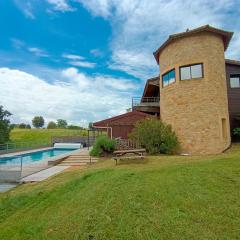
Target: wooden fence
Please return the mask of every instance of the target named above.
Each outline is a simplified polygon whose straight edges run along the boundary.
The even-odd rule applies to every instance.
[[[123,150],[136,149],[140,148],[140,145],[136,142],[132,140],[128,139],[122,139],[119,138],[115,139],[117,143],[117,150]]]

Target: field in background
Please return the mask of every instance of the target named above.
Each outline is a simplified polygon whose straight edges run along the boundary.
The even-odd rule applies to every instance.
[[[51,137],[60,136],[87,136],[87,130],[82,130],[62,129],[15,129],[11,131],[11,133],[10,138],[12,143],[19,143],[23,142],[31,144],[31,143],[42,144],[50,144],[51,142]]]
[[[68,239],[98,240],[121,239],[133,240],[160,239],[165,240],[194,239],[239,239],[240,233],[240,145],[234,145],[232,149],[223,154],[208,156],[154,156],[148,157],[144,160],[133,161],[127,160],[115,166],[113,160],[109,159],[103,160],[85,169],[68,170],[64,173],[39,183],[24,184],[9,192],[0,195],[0,240],[32,239],[36,240],[45,239],[63,240]]]

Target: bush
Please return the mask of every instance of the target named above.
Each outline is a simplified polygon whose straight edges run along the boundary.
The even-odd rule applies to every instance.
[[[57,128],[57,124],[55,122],[51,121],[50,121],[47,126],[47,129],[56,129]]]
[[[26,128],[26,124],[25,123],[21,123],[18,125],[19,129],[25,129]]]
[[[239,137],[240,137],[240,128],[237,128],[233,129],[233,135]]]
[[[170,125],[165,125],[162,121],[155,119],[145,119],[137,122],[133,130],[130,134],[129,137],[133,140],[137,142],[143,147],[146,148],[146,151],[151,154],[163,153],[166,154],[173,154],[178,152],[180,146],[177,137],[175,133],[172,129]]]
[[[98,137],[93,146],[92,150],[90,151],[90,155],[93,156],[103,156],[103,155],[112,153],[115,150],[116,146],[116,141],[114,140],[109,139],[107,136],[102,136]]]
[[[69,129],[73,129],[74,131],[74,129],[79,130],[83,130],[84,128],[80,126],[74,125],[70,125],[66,127]]]

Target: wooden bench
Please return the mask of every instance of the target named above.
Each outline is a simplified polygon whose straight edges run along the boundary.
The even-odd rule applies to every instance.
[[[144,153],[146,153],[146,149],[128,149],[126,150],[118,150],[113,152],[114,156],[113,158],[115,161],[115,162],[117,166],[117,161],[121,159],[140,159],[138,158],[143,159],[144,157]],[[134,154],[134,156],[124,156],[127,154]]]

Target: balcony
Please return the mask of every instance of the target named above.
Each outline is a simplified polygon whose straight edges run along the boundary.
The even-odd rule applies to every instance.
[[[158,97],[133,97],[132,100],[132,109],[153,114],[158,114],[160,111],[160,98]]]

